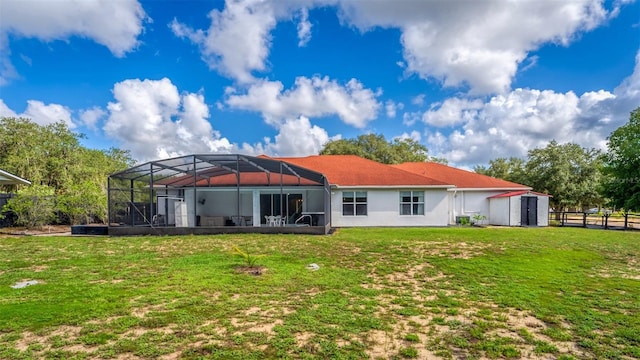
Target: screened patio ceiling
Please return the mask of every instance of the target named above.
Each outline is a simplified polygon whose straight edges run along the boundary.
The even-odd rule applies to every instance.
[[[190,155],[148,162],[111,175],[110,179],[150,182],[150,186],[185,187],[255,185],[269,186],[290,185],[324,185],[324,176],[320,173],[278,160],[271,159],[266,157],[257,157],[242,155],[236,155],[202,154],[198,155]]]
[[[195,154],[147,162],[110,175],[108,179],[108,207],[110,230],[122,234],[140,234],[144,232],[122,229],[126,227],[150,227],[156,234],[159,226],[165,234],[178,234],[187,231],[209,232],[252,231],[268,232],[281,231],[326,233],[330,222],[329,216],[306,229],[284,226],[279,229],[267,229],[261,219],[266,215],[289,217],[290,209],[325,214],[329,213],[329,183],[323,174],[280,160],[236,154]],[[288,203],[299,199],[299,207]],[[265,207],[271,206],[269,213],[265,213]],[[311,198],[303,201],[302,196]],[[231,222],[236,226],[228,226]]]

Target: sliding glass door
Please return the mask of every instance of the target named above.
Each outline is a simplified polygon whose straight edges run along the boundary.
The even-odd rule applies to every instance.
[[[297,218],[301,215],[303,198],[301,193],[295,193],[281,194],[277,193],[275,194],[260,194],[260,220],[261,224],[266,224],[265,216],[278,215],[283,215],[287,217],[286,224],[294,223]]]

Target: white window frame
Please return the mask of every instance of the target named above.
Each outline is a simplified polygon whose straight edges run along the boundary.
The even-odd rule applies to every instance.
[[[368,193],[365,191],[342,191],[342,216],[368,216]],[[352,206],[351,211],[345,211],[346,206]],[[345,201],[345,199],[349,199],[350,197],[351,201]],[[362,213],[361,209],[364,209],[364,213]]]
[[[425,212],[425,192],[417,190],[405,190],[399,192],[399,212],[400,216],[424,216]],[[409,205],[410,213],[403,213],[403,205]],[[409,201],[404,201],[403,198],[403,193],[405,198],[408,193],[409,197]],[[422,200],[420,202],[420,196]],[[420,214],[420,208],[422,211]]]

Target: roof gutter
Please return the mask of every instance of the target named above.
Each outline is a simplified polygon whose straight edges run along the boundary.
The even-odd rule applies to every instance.
[[[16,184],[31,185],[31,182],[18,176],[12,174],[2,170],[0,170],[0,177],[8,178],[6,179],[9,180],[3,184],[6,185],[11,185]],[[2,181],[1,183],[0,181],[0,185],[3,185]]]
[[[342,189],[418,189],[422,188],[427,189],[447,189],[455,187],[454,185],[409,185],[411,184],[403,185],[351,185],[345,186],[334,184],[329,185],[333,188]]]
[[[506,188],[460,188],[456,187],[455,189],[450,189],[447,191],[530,191],[533,189],[529,187],[510,188],[504,187]]]

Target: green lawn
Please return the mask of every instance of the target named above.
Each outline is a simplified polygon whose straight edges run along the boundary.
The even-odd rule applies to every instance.
[[[249,359],[280,358],[304,359],[419,358],[599,358],[640,358],[640,233],[559,228],[528,229],[514,228],[484,228],[408,229],[342,229],[332,236],[248,235],[166,237],[0,237],[0,359],[80,358]],[[265,254],[256,261],[264,267],[260,276],[242,272],[243,258],[232,254],[235,245],[252,256]],[[41,283],[18,290],[9,287],[23,280],[37,280]],[[305,268],[311,262],[321,266],[316,272]]]

